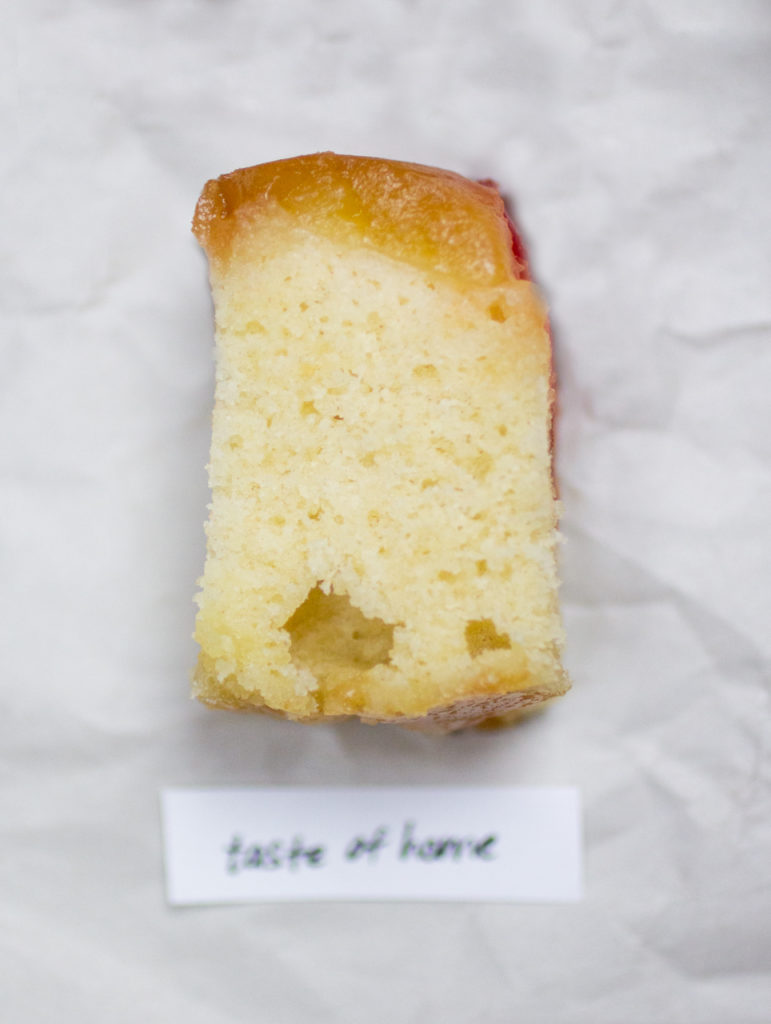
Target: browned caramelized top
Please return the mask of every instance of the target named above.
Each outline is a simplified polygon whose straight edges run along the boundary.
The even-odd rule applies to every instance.
[[[501,285],[523,276],[523,268],[512,250],[512,238],[501,197],[493,185],[473,182],[451,172],[409,163],[326,152],[288,159],[237,170],[206,183],[198,203],[193,222],[194,233],[214,264],[226,263],[240,234],[258,229],[260,220],[280,210],[291,216],[299,227],[348,244],[363,244],[421,269],[453,278],[459,287]]]

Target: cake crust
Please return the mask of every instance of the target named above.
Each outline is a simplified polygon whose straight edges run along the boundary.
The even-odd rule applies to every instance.
[[[473,182],[455,173],[412,163],[324,152],[240,169],[207,182],[198,201],[193,222],[194,233],[212,261],[227,263],[240,232],[250,232],[261,211],[276,205],[305,227],[344,242],[362,243],[436,275],[450,276],[460,288],[498,285],[526,276],[521,246],[514,246],[502,198],[492,181]]]

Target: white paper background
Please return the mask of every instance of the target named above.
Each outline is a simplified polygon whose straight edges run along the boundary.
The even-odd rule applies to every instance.
[[[37,2],[11,4],[3,39],[1,459],[2,534],[0,996],[6,1020],[45,1022],[408,1022],[749,1024],[767,1020],[771,996],[769,765],[769,419],[771,222],[768,199],[771,8],[764,0],[551,2],[362,0]],[[436,739],[357,725],[314,728],[208,711],[188,701],[194,583],[202,564],[212,366],[211,316],[204,260],[188,229],[203,180],[238,166],[325,148],[426,162],[497,179],[511,196],[552,310],[562,388],[558,462],[565,509],[564,598],[574,690],[558,707],[514,731]],[[577,784],[586,807],[586,900],[577,906],[304,905],[172,911],[164,903],[157,793],[162,785],[249,783]]]

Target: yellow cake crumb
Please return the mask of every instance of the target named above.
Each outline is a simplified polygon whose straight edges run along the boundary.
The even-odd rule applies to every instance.
[[[194,229],[209,255],[216,319],[217,371],[210,472],[212,501],[196,631],[201,650],[194,686],[198,698],[214,706],[265,709],[304,721],[353,716],[444,731],[513,713],[566,691],[555,559],[557,537],[550,450],[552,403],[550,344],[543,305],[513,256],[509,229],[496,191],[442,171],[387,161],[319,154],[238,171],[206,185],[196,213]]]

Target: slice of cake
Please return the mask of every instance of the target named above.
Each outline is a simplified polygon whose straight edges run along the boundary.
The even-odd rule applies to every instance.
[[[559,659],[562,639],[555,568],[556,518],[550,439],[553,401],[550,341],[544,307],[526,273],[522,252],[496,189],[432,167],[323,153],[238,170],[206,184],[195,213],[194,232],[208,255],[216,316],[217,374],[210,470],[212,501],[196,635],[201,648],[194,684],[195,695],[212,706],[272,711],[301,721],[353,716],[442,732],[509,716],[564,692],[569,685]]]

